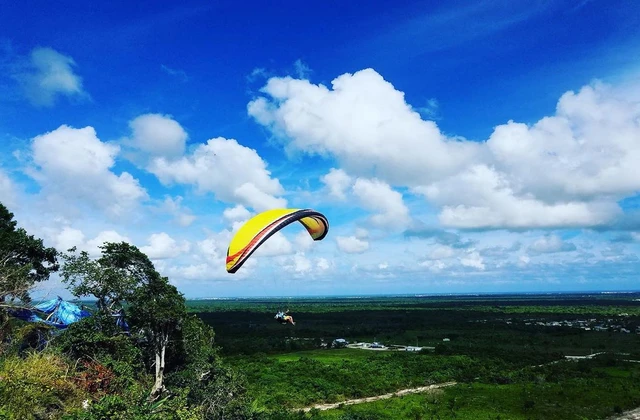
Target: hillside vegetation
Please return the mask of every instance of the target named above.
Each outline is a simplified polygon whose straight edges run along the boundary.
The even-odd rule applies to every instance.
[[[0,204],[0,419],[194,419],[476,419],[603,419],[640,405],[640,303],[638,294],[518,296],[404,297],[204,300],[188,301],[154,266],[146,255],[129,243],[103,243],[97,257],[72,249],[62,252],[44,246],[43,242],[18,228],[12,214]],[[89,315],[60,326],[44,315],[40,322],[26,322],[18,317],[34,309],[30,291],[55,272]],[[336,403],[453,381],[457,384],[428,392],[324,410],[309,409],[317,404]],[[297,324],[282,326],[272,320],[275,311],[290,308]],[[344,348],[337,337],[351,342],[382,342],[383,349]],[[418,351],[403,351],[408,344]],[[565,356],[590,356],[571,360]]]

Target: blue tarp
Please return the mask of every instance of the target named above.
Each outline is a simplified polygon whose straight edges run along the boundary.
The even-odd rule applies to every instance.
[[[67,326],[82,319],[91,315],[91,313],[82,309],[76,305],[65,301],[59,296],[57,298],[35,305],[35,308],[45,313],[49,314],[48,319],[50,322]]]
[[[82,309],[73,303],[67,302],[58,296],[57,298],[42,302],[32,308],[48,315],[44,318],[38,315],[36,311],[29,309],[17,309],[9,310],[9,313],[13,316],[28,322],[41,322],[62,329],[67,327],[71,324],[91,315],[91,313]]]
[[[65,301],[59,296],[57,298],[42,302],[36,305],[31,309],[21,308],[23,309],[9,309],[9,314],[19,319],[30,322],[44,323],[60,329],[66,328],[71,324],[81,319],[93,315],[88,311],[84,310],[72,303]],[[125,319],[123,310],[120,310],[111,314],[116,318],[116,325],[122,329],[129,336],[129,326]],[[43,312],[45,315],[38,314]]]

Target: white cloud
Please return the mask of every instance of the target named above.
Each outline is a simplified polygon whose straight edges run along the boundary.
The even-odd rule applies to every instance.
[[[27,98],[33,105],[49,107],[54,105],[58,96],[63,95],[69,97],[86,97],[82,84],[82,78],[74,73],[73,68],[76,64],[73,59],[58,52],[51,48],[43,47],[33,48],[30,55],[27,69],[14,76],[21,82]]]
[[[289,240],[280,232],[276,232],[271,236],[256,250],[252,256],[252,258],[268,257],[291,254],[294,253],[293,246]]]
[[[168,185],[174,183],[195,185],[200,193],[209,192],[215,194],[216,198],[225,202],[241,204],[259,211],[286,206],[286,199],[275,197],[282,194],[284,190],[279,181],[270,177],[270,173],[266,168],[266,164],[255,150],[241,145],[234,139],[217,138],[209,140],[206,144],[201,144],[190,154],[177,159],[169,159],[162,157],[154,158],[148,169],[156,175],[163,184]]]
[[[69,207],[74,200],[78,199],[90,204],[95,209],[103,210],[110,216],[120,216],[133,210],[140,201],[148,197],[147,192],[133,176],[126,171],[117,176],[111,169],[115,164],[115,159],[119,152],[119,146],[100,141],[92,127],[77,129],[64,125],[57,129],[34,138],[31,148],[33,161],[39,169],[30,172],[42,187],[42,192],[61,207]]]
[[[286,141],[288,150],[299,150],[312,154],[335,154],[349,173],[366,176],[372,171],[379,177],[394,185],[414,185],[416,180],[424,180],[453,173],[480,152],[480,146],[474,143],[449,141],[442,135],[435,123],[423,120],[404,100],[404,94],[396,90],[371,68],[352,74],[345,74],[333,80],[333,91],[322,85],[314,85],[307,81],[289,78],[271,78],[263,90],[272,100],[261,97],[249,103],[248,112],[260,123],[269,127]]]
[[[346,237],[342,236],[337,236],[336,239],[337,245],[340,250],[347,253],[361,253],[369,249],[369,242],[359,239],[354,236],[350,236]]]
[[[154,114],[145,114],[137,117],[128,123],[132,132],[132,136],[124,141],[129,145],[152,156],[160,156],[168,158],[179,157],[184,153],[186,143],[188,135],[181,125],[168,115]]]
[[[316,262],[316,266],[319,270],[324,271],[328,270],[331,268],[331,264],[329,262],[326,258],[318,258]]]
[[[530,262],[531,260],[529,256],[525,255],[521,255],[518,259],[518,261],[517,265],[521,267],[523,267],[527,266]]]
[[[577,250],[575,244],[568,242],[563,241],[559,236],[555,235],[548,235],[538,239],[531,244],[528,248],[530,252],[535,253],[547,253],[568,252]]]
[[[393,189],[387,184],[378,180],[371,180],[358,178],[353,186],[353,192],[359,199],[361,203],[367,210],[378,212],[372,216],[371,220],[374,225],[384,228],[403,228],[407,226],[410,221],[408,209],[404,203],[401,194]]]
[[[485,270],[485,265],[483,259],[477,251],[471,251],[465,256],[460,258],[460,262],[463,266],[468,267],[474,268],[480,270]]]
[[[418,264],[422,267],[424,267],[434,272],[440,272],[449,266],[446,263],[440,260],[426,260]]]
[[[81,230],[73,228],[69,226],[65,226],[57,235],[55,239],[54,247],[58,250],[64,252],[68,250],[73,247],[84,248],[85,235]]]
[[[419,187],[414,190],[425,195],[430,201],[443,207],[439,217],[442,224],[446,226],[466,228],[483,227],[499,228],[504,227],[516,228],[531,227],[589,226],[603,224],[621,212],[615,203],[603,201],[584,202],[572,201],[548,204],[536,198],[531,194],[517,194],[511,187],[507,175],[485,165],[476,165],[461,173],[425,187]]]
[[[307,258],[303,252],[299,252],[294,255],[283,265],[283,269],[287,271],[291,272],[295,274],[303,274],[311,271],[313,266],[311,261]]]
[[[163,205],[163,209],[170,214],[174,216],[175,220],[180,226],[184,227],[188,227],[195,221],[196,217],[191,213],[189,209],[183,207],[182,205],[183,197],[179,196],[174,199],[170,196],[166,196]]]
[[[140,250],[153,260],[175,258],[182,254],[189,251],[191,245],[186,241],[184,241],[180,244],[168,234],[164,232],[151,234],[148,239],[149,245],[141,247]]]
[[[297,250],[307,251],[313,248],[315,242],[305,229],[296,234],[294,238],[294,243]]]
[[[125,242],[130,243],[134,243],[126,236],[122,236],[117,232],[113,230],[101,231],[97,236],[90,240],[82,247],[79,246],[79,250],[86,250],[90,256],[95,257],[100,256],[102,251],[98,248],[106,242],[115,243]]]
[[[621,213],[617,201],[640,190],[640,172],[635,169],[640,157],[640,124],[640,101],[622,89],[616,89],[597,83],[563,95],[558,102],[555,115],[543,118],[532,126],[511,122],[497,126],[485,143],[445,137],[433,121],[424,121],[404,99],[404,95],[370,68],[351,74],[345,74],[333,80],[332,89],[289,77],[269,79],[262,91],[265,95],[249,103],[248,112],[259,123],[270,128],[290,152],[298,151],[337,158],[342,169],[335,169],[323,178],[333,196],[343,197],[348,174],[369,179],[372,173],[390,188],[407,187],[441,208],[440,221],[446,226],[468,228],[511,228],[593,226],[608,224]]]
[[[295,277],[303,277],[311,279],[316,279],[322,275],[326,275],[327,272],[332,269],[333,265],[328,259],[320,257],[318,258],[308,258],[303,251],[297,251],[294,255],[282,257],[278,260],[278,268],[290,273]]]
[[[346,190],[351,186],[353,182],[351,177],[347,173],[341,169],[332,168],[328,173],[324,175],[320,178],[323,183],[329,188],[329,194],[339,199],[344,200],[346,199]]]
[[[0,167],[0,203],[1,203],[8,207],[12,207],[16,201],[16,190],[11,180],[8,175],[3,172]]]
[[[251,217],[251,212],[242,205],[237,205],[232,208],[228,208],[223,211],[223,217],[227,220],[231,222],[239,222],[237,221],[243,222],[247,220]]]

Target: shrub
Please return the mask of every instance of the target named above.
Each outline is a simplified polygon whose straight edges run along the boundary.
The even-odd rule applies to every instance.
[[[83,399],[86,395],[74,382],[68,375],[70,367],[60,356],[46,353],[30,353],[25,359],[15,356],[8,357],[0,362],[0,412],[10,419],[16,419],[25,420],[56,417],[66,411],[72,411],[80,407]]]

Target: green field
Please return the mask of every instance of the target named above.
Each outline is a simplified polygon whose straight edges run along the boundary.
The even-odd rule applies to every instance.
[[[459,385],[425,394],[411,395],[309,414],[306,418],[331,419],[341,419],[345,417],[375,419],[424,418],[459,419],[600,419],[621,413],[623,407],[640,405],[640,384],[637,380],[640,373],[637,369],[627,366],[625,372],[629,375],[635,375],[635,382],[618,380],[615,373],[593,378],[585,379],[575,378],[556,383],[543,382],[523,383],[504,385],[494,385],[478,383]]]
[[[603,418],[640,405],[640,363],[627,363],[623,359],[640,358],[640,309],[639,294],[583,295],[555,295],[444,297],[400,297],[353,299],[342,298],[286,300],[189,301],[190,308],[216,330],[216,341],[229,362],[247,378],[248,391],[261,418],[410,419],[420,418],[495,419],[560,419]],[[424,394],[399,397],[325,411],[314,411],[304,414],[294,410],[322,403],[333,403],[455,380],[458,385]],[[334,338],[390,344],[429,346],[435,348],[417,353],[330,348]],[[282,326],[272,321],[273,312],[287,305],[297,321],[295,326]],[[587,355],[595,352],[605,353],[591,360],[565,361],[564,355]]]

